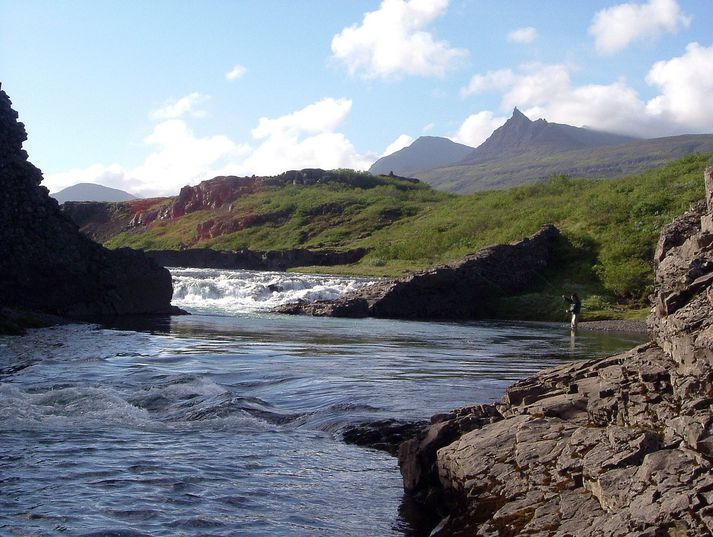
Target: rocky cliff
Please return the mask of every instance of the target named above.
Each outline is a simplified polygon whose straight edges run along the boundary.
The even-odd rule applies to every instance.
[[[442,265],[395,280],[376,284],[347,294],[338,300],[290,305],[279,309],[281,313],[344,317],[423,318],[444,318],[467,319],[488,317],[491,305],[490,301],[498,297],[513,295],[523,291],[541,278],[540,272],[546,269],[552,260],[555,247],[560,239],[560,234],[556,227],[548,224],[531,237],[515,243],[492,246],[466,257],[457,263]]]
[[[128,249],[109,251],[81,235],[76,225],[61,213],[56,202],[48,196],[47,189],[41,186],[42,176],[40,170],[30,163],[22,145],[26,137],[24,125],[17,121],[18,114],[12,108],[7,94],[0,89],[0,213],[0,306],[72,317],[143,313],[168,313],[173,311],[170,305],[172,294],[171,275],[143,254]]]
[[[707,203],[700,203],[663,230],[656,252],[656,286],[649,322],[652,341],[618,356],[555,368],[511,386],[500,403],[463,408],[444,415],[434,416],[430,425],[399,447],[399,461],[407,493],[444,517],[433,535],[524,536],[712,536],[713,530],[713,167],[706,171]]]

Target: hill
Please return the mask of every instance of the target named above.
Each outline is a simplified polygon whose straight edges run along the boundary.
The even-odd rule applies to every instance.
[[[543,224],[554,223],[565,237],[559,270],[542,275],[542,290],[503,305],[502,316],[543,318],[543,309],[554,319],[562,313],[560,294],[574,290],[586,297],[585,304],[590,320],[597,309],[612,313],[613,303],[642,308],[653,283],[652,257],[656,239],[662,227],[704,195],[700,177],[713,155],[692,155],[656,170],[606,181],[574,180],[562,175],[538,184],[462,196],[434,191],[425,184],[395,177],[378,177],[346,170],[305,170],[268,178],[221,177],[183,189],[178,197],[109,204],[94,204],[94,216],[78,219],[79,209],[93,204],[65,204],[65,212],[77,220],[83,230],[111,230],[101,239],[111,247],[128,246],[141,249],[180,249],[186,247],[207,247],[220,250],[283,250],[294,248],[346,250],[363,247],[370,251],[358,264],[342,267],[343,272],[391,276],[458,259],[485,246],[510,242],[534,234]]]
[[[454,142],[446,138],[426,136],[422,136],[417,139],[409,146],[379,159],[369,168],[369,172],[376,175],[393,173],[397,175],[407,176],[412,175],[418,171],[444,167],[458,163],[473,151],[472,147]]]
[[[690,154],[713,152],[713,134],[678,136],[635,141],[621,144],[553,152],[538,150],[528,151],[501,159],[491,158],[480,163],[450,166],[413,174],[438,190],[459,193],[467,193],[506,188],[543,181],[552,176],[562,174],[578,177],[606,179],[644,172]]]
[[[89,183],[78,183],[78,184],[68,187],[50,195],[60,204],[70,201],[98,201],[115,202],[126,201],[136,199],[136,196],[124,191],[97,184]]]

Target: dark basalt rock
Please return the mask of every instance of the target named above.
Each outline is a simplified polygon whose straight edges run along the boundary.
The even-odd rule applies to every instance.
[[[325,249],[319,250],[294,249],[278,251],[260,251],[245,249],[234,251],[218,251],[207,248],[197,248],[180,250],[146,250],[145,254],[162,266],[201,268],[245,269],[254,270],[284,271],[292,267],[309,266],[322,266],[341,265],[355,263],[361,259],[368,252],[364,248],[342,251]]]
[[[18,114],[12,109],[10,100],[5,92],[0,90],[0,295],[1,305],[14,309],[34,311],[73,317],[175,312],[170,303],[172,292],[171,275],[141,253],[126,249],[110,251],[82,236],[75,225],[61,213],[55,200],[49,197],[47,189],[41,186],[42,176],[41,171],[30,163],[22,145],[27,136],[23,124],[17,121]]]
[[[399,448],[399,462],[408,496],[442,517],[433,536],[604,536],[713,535],[713,167],[706,171],[707,205],[700,203],[663,230],[656,253],[656,285],[652,300],[654,306],[648,320],[652,341],[621,355],[549,369],[511,386],[500,403],[464,408],[439,417]]]
[[[348,443],[388,452],[392,455],[396,455],[401,444],[416,435],[428,423],[423,421],[409,421],[390,419],[379,420],[347,425],[342,433],[343,440]]]
[[[437,318],[468,319],[488,317],[490,310],[490,301],[498,297],[513,295],[523,291],[541,279],[540,273],[552,262],[555,247],[560,239],[560,232],[554,225],[546,225],[533,236],[514,243],[488,247],[455,263],[442,265],[395,280],[376,284],[347,294],[338,300],[289,305],[279,309],[281,313],[347,317],[416,318]]]

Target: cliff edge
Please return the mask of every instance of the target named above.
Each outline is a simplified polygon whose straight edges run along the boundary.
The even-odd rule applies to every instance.
[[[443,517],[432,535],[476,536],[698,536],[713,535],[713,167],[705,173],[707,199],[663,229],[656,251],[656,285],[648,322],[652,341],[626,353],[600,360],[576,363],[548,370],[510,386],[500,404],[470,406],[433,417],[430,425],[399,447],[399,462],[408,494]]]
[[[110,251],[82,236],[75,225],[61,213],[55,200],[49,197],[47,189],[41,186],[42,172],[29,162],[22,145],[27,137],[24,125],[17,121],[18,115],[6,93],[0,87],[0,307],[72,317],[154,313],[177,313],[171,306],[172,286],[170,273],[142,254],[128,249]]]

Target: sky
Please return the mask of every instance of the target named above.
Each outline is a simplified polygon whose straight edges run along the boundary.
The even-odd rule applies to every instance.
[[[647,138],[688,133],[713,133],[713,0],[637,0],[629,2],[596,0],[372,0],[206,0],[199,2],[184,0],[0,0],[0,81],[29,132],[25,147],[33,163],[44,171],[44,184],[52,192],[80,182],[92,182],[125,190],[142,197],[177,194],[181,187],[219,175],[270,175],[306,167],[367,169],[376,159],[408,145],[421,135],[441,136],[476,147],[518,108],[529,117]]]

